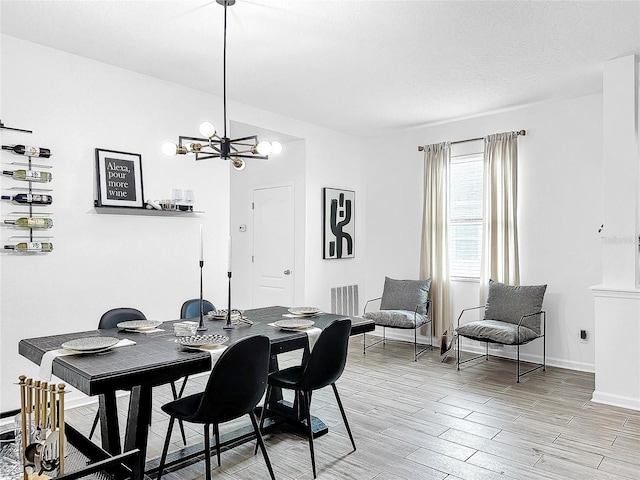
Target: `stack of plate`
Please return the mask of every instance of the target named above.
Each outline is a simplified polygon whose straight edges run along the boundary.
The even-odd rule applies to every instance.
[[[229,339],[226,335],[212,334],[207,335],[197,335],[186,337],[181,337],[175,340],[175,342],[186,348],[193,348],[197,349],[204,348],[214,348],[227,342]]]
[[[88,337],[86,338],[81,338],[68,341],[60,345],[64,349],[71,350],[76,353],[85,354],[97,353],[109,350],[119,342],[119,338],[109,337]]]
[[[322,311],[316,307],[293,307],[288,309],[291,315],[298,317],[309,317],[318,315]]]
[[[195,335],[200,322],[190,321],[184,321],[180,322],[174,323],[174,332],[176,336],[183,337]]]
[[[117,326],[120,329],[128,331],[137,332],[143,331],[152,330],[156,328],[163,323],[161,321],[141,320],[132,320],[118,323]]]
[[[208,319],[221,320],[226,320],[228,309],[222,309],[220,310],[213,310],[207,313],[206,316]],[[241,318],[242,314],[241,310],[231,309],[231,320],[238,320]]]
[[[273,324],[281,330],[286,331],[302,331],[308,329],[314,325],[314,321],[302,318],[297,318],[293,319],[287,319],[275,321]]]

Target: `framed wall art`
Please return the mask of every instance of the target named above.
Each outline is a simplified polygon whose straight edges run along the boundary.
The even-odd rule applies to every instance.
[[[355,255],[355,224],[354,209],[355,191],[324,187],[322,191],[323,203],[323,259],[332,259],[353,258]]]
[[[95,206],[109,206],[139,208],[144,208],[141,155],[110,150],[95,149],[96,163],[96,174],[97,190]]]

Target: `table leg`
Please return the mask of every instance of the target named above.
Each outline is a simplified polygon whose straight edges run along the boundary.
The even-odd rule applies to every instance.
[[[151,418],[152,404],[152,387],[144,385],[134,387],[131,392],[125,438],[125,452],[138,448],[141,453],[141,461],[143,470],[145,464],[148,436],[148,432]]]
[[[117,455],[121,453],[121,448],[115,391],[99,395],[99,411],[101,432],[102,444],[103,449],[113,455]]]
[[[265,405],[267,410],[279,416],[297,427],[303,435],[308,433],[308,427],[306,426],[307,410],[306,403],[300,400],[297,395],[293,403],[283,400],[282,389],[278,387],[273,387],[268,405]],[[311,416],[312,430],[314,438],[324,435],[328,432],[328,427],[324,422],[315,416]],[[279,370],[278,360],[276,355],[272,355],[270,361],[269,371],[274,372]],[[303,353],[303,363],[305,362],[309,354],[308,346]],[[276,421],[274,427],[280,422]],[[298,417],[298,410],[300,414]]]
[[[279,403],[282,399],[282,390],[279,388],[273,388],[272,391],[270,404],[274,405]],[[278,362],[277,355],[271,355],[270,359],[269,372],[274,372],[279,371],[279,366]]]

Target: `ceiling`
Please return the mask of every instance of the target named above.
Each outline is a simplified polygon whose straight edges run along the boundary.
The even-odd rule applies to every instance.
[[[602,62],[630,54],[640,54],[640,1],[461,1],[239,0],[228,9],[227,92],[229,99],[300,120],[363,137],[378,135],[389,129],[412,128],[547,100],[602,92]],[[63,1],[1,0],[2,33],[204,91],[222,95],[223,8],[213,0],[136,1]]]

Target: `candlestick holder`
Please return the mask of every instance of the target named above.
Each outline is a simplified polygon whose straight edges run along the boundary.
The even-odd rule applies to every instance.
[[[231,305],[231,284],[232,272],[228,270],[228,305],[226,322],[224,326],[223,325],[223,329],[231,329],[235,328],[231,321],[231,316],[232,312]]]
[[[207,328],[204,323],[203,300],[203,271],[204,261],[200,259],[199,263],[200,271],[200,287],[199,310],[199,325],[196,331],[207,331]]]

